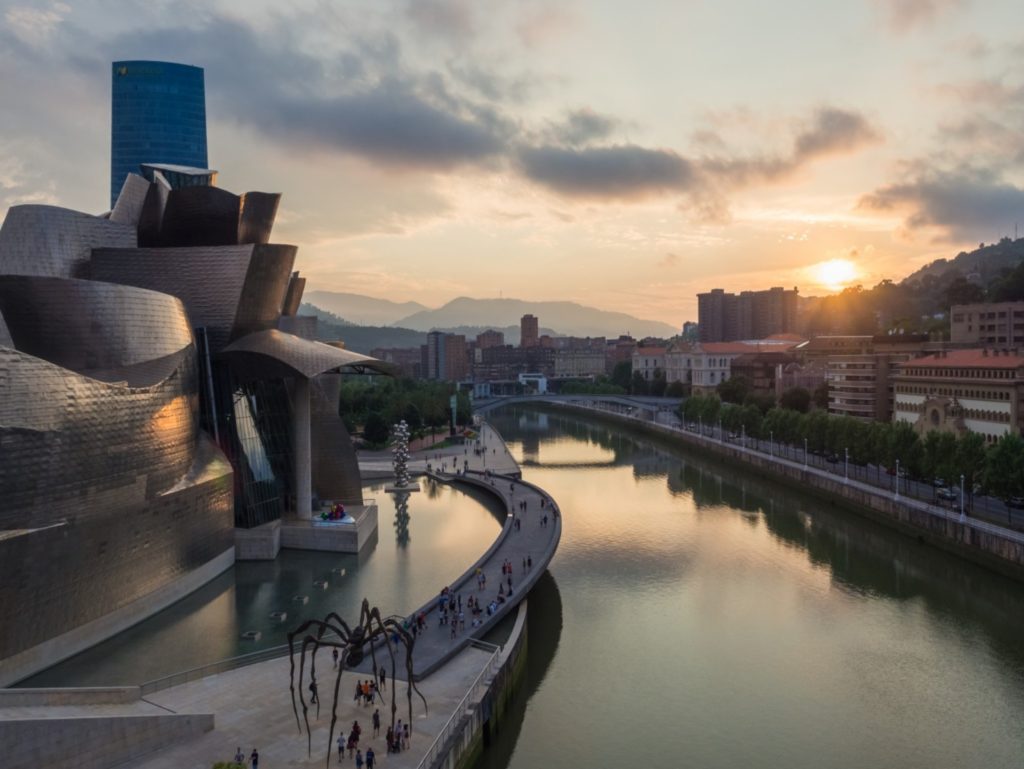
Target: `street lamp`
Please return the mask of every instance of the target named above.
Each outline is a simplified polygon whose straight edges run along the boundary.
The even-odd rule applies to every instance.
[[[698,415],[698,430],[699,436],[702,440],[703,436],[702,421],[702,417]]]
[[[741,443],[745,449],[746,446],[745,435],[745,424],[741,424]]]
[[[844,482],[848,482],[848,474],[849,456],[849,452],[848,448],[845,448],[844,477]]]
[[[896,490],[895,495],[895,499],[899,501],[899,494],[900,472],[900,462],[898,457],[895,462],[896,471],[895,476],[895,484]]]
[[[961,474],[960,479],[960,522],[963,523],[965,515],[964,500],[964,486],[965,478],[964,474]]]
[[[804,441],[804,468],[806,469],[808,465],[808,440],[805,436]]]
[[[773,456],[773,431],[770,431],[770,439],[769,452],[770,456]]]
[[[720,443],[724,443],[724,436],[722,430],[722,421],[720,417],[718,421],[719,439]]]

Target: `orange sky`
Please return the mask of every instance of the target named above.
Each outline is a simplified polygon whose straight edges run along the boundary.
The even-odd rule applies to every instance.
[[[104,208],[109,158],[109,61],[153,57],[205,67],[210,159],[228,190],[277,190],[285,194],[274,239],[300,245],[298,265],[314,289],[349,291],[436,306],[456,296],[568,299],[676,324],[695,318],[697,291],[798,286],[804,296],[906,275],[927,261],[1006,236],[1024,216],[1024,41],[1018,3],[944,0],[886,0],[678,3],[551,0],[382,0],[338,3],[136,2],[114,9],[102,2],[0,2],[0,100],[0,203],[49,202],[95,212]]]

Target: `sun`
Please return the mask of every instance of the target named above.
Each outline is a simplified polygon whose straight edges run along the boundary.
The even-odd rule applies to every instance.
[[[814,265],[814,273],[819,283],[832,291],[840,291],[854,281],[858,275],[857,267],[850,261],[846,259],[834,259]]]

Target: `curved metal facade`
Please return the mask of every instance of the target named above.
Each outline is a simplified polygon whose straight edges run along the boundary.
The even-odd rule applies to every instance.
[[[64,277],[88,277],[88,266],[91,250],[98,247],[134,247],[136,243],[136,231],[133,226],[63,208],[43,205],[23,205],[10,208],[0,230],[0,274],[13,274]]]
[[[296,253],[296,247],[279,245],[239,245],[231,246],[177,248],[97,249],[93,251],[91,266],[93,278],[135,286],[165,293],[181,299],[193,327],[206,327],[212,352],[217,352],[237,336],[275,326],[284,298]]]

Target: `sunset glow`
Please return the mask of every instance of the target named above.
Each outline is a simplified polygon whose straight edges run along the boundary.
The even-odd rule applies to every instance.
[[[818,283],[833,292],[837,292],[852,284],[858,278],[858,270],[852,262],[846,259],[834,259],[814,265],[814,274]]]
[[[1019,130],[1022,53],[1018,4],[895,0],[842,3],[640,3],[634,6],[557,0],[480,4],[459,0],[245,3],[211,0],[197,19],[185,21],[175,3],[141,3],[124,15],[99,0],[30,3],[0,0],[6,46],[0,46],[0,155],[0,207],[40,202],[93,212],[105,209],[110,140],[108,63],[115,58],[178,61],[206,68],[210,159],[226,190],[267,189],[284,194],[274,238],[300,247],[297,264],[310,290],[342,291],[437,307],[459,296],[575,301],[675,325],[697,318],[697,294],[715,287],[736,291],[798,285],[804,297],[906,276],[927,262],[1012,234],[1024,195],[1024,135]]]

